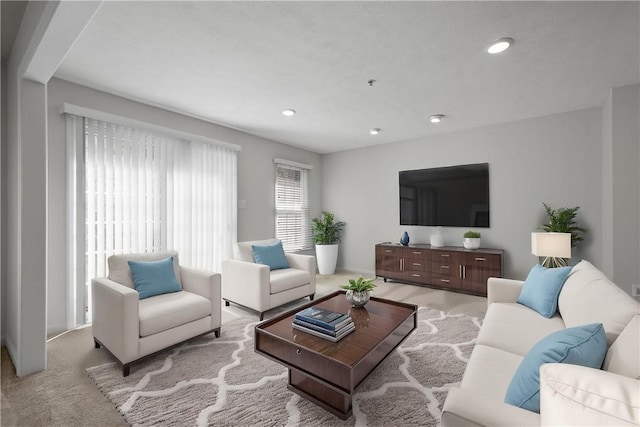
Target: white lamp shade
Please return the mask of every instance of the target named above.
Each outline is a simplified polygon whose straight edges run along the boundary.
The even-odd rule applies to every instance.
[[[540,257],[563,258],[567,259],[571,258],[571,233],[543,232],[531,232],[531,244],[532,254]]]

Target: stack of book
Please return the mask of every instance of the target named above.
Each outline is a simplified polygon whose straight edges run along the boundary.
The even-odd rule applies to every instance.
[[[310,307],[296,313],[292,326],[296,329],[331,341],[336,342],[356,329],[351,317],[346,314],[339,313],[317,307]]]

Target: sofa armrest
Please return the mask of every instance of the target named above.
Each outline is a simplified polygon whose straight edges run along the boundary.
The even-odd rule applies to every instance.
[[[487,282],[487,306],[494,302],[509,303],[515,303],[519,296],[524,282],[519,280],[490,277]]]
[[[222,298],[261,312],[270,308],[270,268],[266,265],[236,260],[226,260],[222,262]]]
[[[443,407],[441,423],[442,427],[456,427],[479,426],[493,427],[510,426],[540,426],[540,415],[505,403],[494,398],[489,398],[478,392],[456,387],[450,389]]]
[[[540,366],[540,389],[541,425],[552,425],[575,426],[579,425],[618,426],[640,426],[640,380],[631,378],[601,370],[574,365],[553,363]]]
[[[315,256],[309,255],[287,253],[285,254],[290,267],[293,268],[308,271],[310,275],[310,284],[314,292],[316,287],[316,260]]]
[[[211,329],[215,329],[221,327],[221,274],[219,273],[181,266],[181,274],[183,290],[205,297],[211,301]]]
[[[92,328],[93,336],[124,364],[137,359],[139,352],[139,294],[135,290],[106,278],[96,278],[91,280],[92,292]]]

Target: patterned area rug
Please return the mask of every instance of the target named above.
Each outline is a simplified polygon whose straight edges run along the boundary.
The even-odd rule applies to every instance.
[[[358,388],[353,403],[353,415],[344,422],[312,403],[287,390],[287,371],[283,366],[253,352],[253,330],[256,323],[244,318],[223,324],[221,337],[216,340],[212,334],[195,339],[133,366],[129,377],[122,377],[121,366],[112,363],[87,369],[89,376],[132,425],[301,426],[324,426],[383,425],[406,426],[410,425],[435,426],[439,424],[441,409],[449,388],[460,381],[480,327],[480,319],[459,315],[450,315],[428,308],[419,308],[418,327]]]

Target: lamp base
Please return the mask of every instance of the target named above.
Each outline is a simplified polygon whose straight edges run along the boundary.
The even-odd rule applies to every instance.
[[[544,267],[549,268],[555,268],[564,267],[568,266],[568,260],[567,260],[563,258],[549,257],[545,257],[545,258],[541,265]]]

